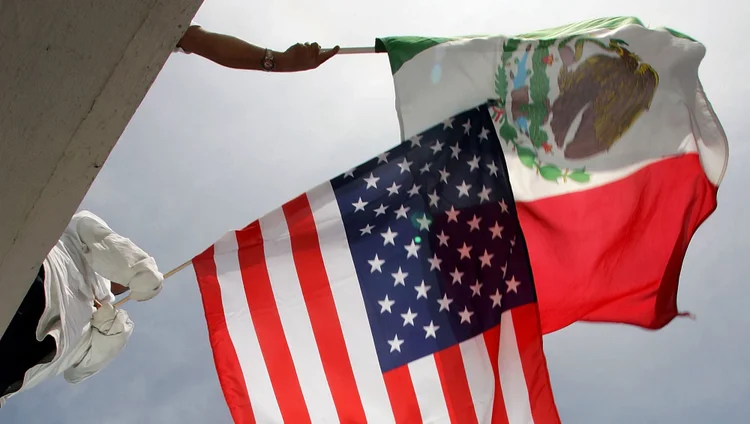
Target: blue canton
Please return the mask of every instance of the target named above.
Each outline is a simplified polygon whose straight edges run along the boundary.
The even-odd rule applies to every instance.
[[[453,117],[363,164],[331,180],[340,209],[367,312],[381,368],[385,372],[474,337],[499,324],[502,311],[536,301],[528,254],[518,220],[502,149],[486,104]]]

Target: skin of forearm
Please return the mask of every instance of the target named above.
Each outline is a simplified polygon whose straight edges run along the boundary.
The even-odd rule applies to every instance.
[[[180,43],[181,47],[187,51],[204,57],[220,65],[230,68],[248,70],[262,70],[262,63],[265,53],[265,49],[230,35],[209,32],[199,28],[191,28],[185,35]],[[283,53],[274,52],[276,63],[276,71],[284,72],[284,63]]]

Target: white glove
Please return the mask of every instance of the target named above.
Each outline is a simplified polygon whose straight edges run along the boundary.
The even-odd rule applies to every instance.
[[[104,335],[115,335],[126,331],[132,326],[127,313],[125,310],[119,310],[114,308],[113,305],[104,303],[94,313],[91,321],[91,325]]]
[[[163,276],[157,269],[156,264],[152,257],[140,262],[136,267],[138,270],[128,283],[131,298],[137,301],[145,301],[150,299],[159,294],[162,288]]]

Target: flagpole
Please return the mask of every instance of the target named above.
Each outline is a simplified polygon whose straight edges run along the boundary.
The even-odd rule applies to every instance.
[[[192,259],[187,261],[179,266],[166,273],[163,277],[165,280],[170,277],[174,275],[187,267],[192,263]],[[112,305],[116,308],[129,301],[131,296],[129,295]]]
[[[338,53],[339,55],[356,54],[362,54],[383,53],[377,51],[375,47],[341,47]],[[333,50],[329,48],[327,49],[322,49],[324,52]]]

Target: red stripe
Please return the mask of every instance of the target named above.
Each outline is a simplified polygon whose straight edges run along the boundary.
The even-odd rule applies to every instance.
[[[532,415],[535,423],[547,423],[551,424],[560,423],[559,415],[555,404],[545,356],[543,350],[543,345],[537,305],[534,303],[511,309],[515,334],[517,341],[518,349],[528,391]]]
[[[255,420],[244,377],[234,345],[228,332],[214,257],[214,250],[213,246],[196,257],[192,261],[201,294],[207,324],[209,339],[220,384],[234,422],[240,424],[254,424]]]
[[[355,380],[326,269],[324,264],[315,223],[307,197],[304,193],[282,207],[290,234],[292,252],[302,292],[320,356],[340,422],[363,423],[367,421],[358,388]]]
[[[656,162],[621,180],[591,189],[530,202],[517,202],[518,214],[528,246],[538,297],[543,333],[555,331],[579,320],[627,323],[653,329],[661,328],[677,315],[676,300],[680,270],[691,237],[702,222],[715,210],[717,188],[708,181],[696,153]]]
[[[494,394],[492,415],[491,420],[491,424],[509,424],[503,396],[502,387],[500,384],[499,369],[499,354],[500,332],[500,325],[495,327],[483,333],[483,334],[494,376]]]
[[[416,394],[407,364],[389,371],[383,374],[385,384],[389,397],[396,424],[406,424],[419,423],[423,422]]]
[[[434,354],[436,365],[448,411],[451,419],[451,423],[458,424],[474,424],[478,422],[467,378],[459,345],[455,344]]]
[[[310,423],[310,416],[301,389],[291,354],[284,333],[265,262],[265,254],[259,221],[256,221],[240,231],[236,232],[239,249],[239,260],[243,282],[250,313],[271,382],[284,422],[295,423]]]

